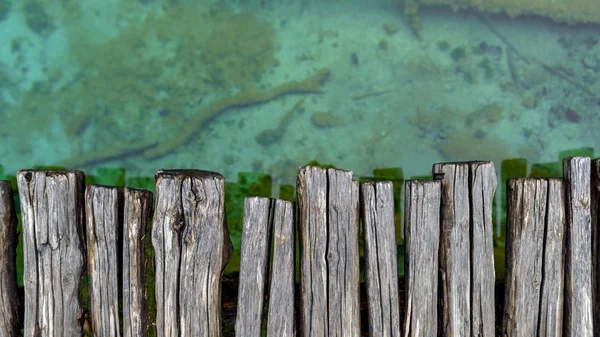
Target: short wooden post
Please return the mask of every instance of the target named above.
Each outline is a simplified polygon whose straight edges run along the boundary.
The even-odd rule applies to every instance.
[[[267,336],[272,337],[294,337],[296,332],[295,327],[295,310],[294,305],[295,293],[294,289],[295,283],[295,240],[294,229],[295,203],[279,199],[275,201],[275,208],[273,222],[273,253],[269,300],[269,305],[267,329]]]
[[[566,306],[565,311],[566,337],[577,336],[593,336],[592,273],[592,240],[591,217],[591,162],[589,157],[570,157],[563,160],[563,178],[565,182],[567,231],[566,238]]]
[[[83,271],[84,257],[82,237],[83,229],[83,214],[84,204],[83,200],[84,176],[82,172],[76,171],[63,172],[53,171],[23,170],[18,172],[18,184],[22,215],[23,231],[25,307],[24,336],[79,336],[83,333],[80,321],[82,314],[80,295],[81,276]]]
[[[271,232],[274,200],[270,198],[258,197],[247,197],[244,204],[243,228],[241,248],[238,301],[236,324],[236,336],[243,337],[260,337],[263,314],[263,301],[265,297],[265,286],[268,279],[268,270]]]
[[[119,279],[121,258],[120,254],[121,250],[119,246],[122,238],[122,208],[123,202],[121,189],[116,187],[88,185],[85,194],[85,205],[88,271],[89,278],[90,308],[90,320],[92,333],[96,336],[102,336],[113,337],[120,336],[120,326],[119,293],[121,289]]]
[[[359,216],[358,207],[358,182],[352,180],[352,172],[348,171],[315,167],[302,167],[299,172],[297,184],[299,210],[301,253],[301,327],[303,336],[360,336],[359,300],[359,266],[358,233]]]
[[[600,243],[598,242],[600,238],[600,159],[593,159],[591,163],[591,207],[590,211],[591,215],[592,243],[592,284],[594,312],[594,336],[600,336]]]
[[[393,185],[389,180],[379,182],[365,182],[360,184],[362,197],[360,198],[365,242],[365,280],[367,292],[368,323],[371,336],[380,336],[399,337],[401,321],[399,309],[398,278],[397,249],[395,230],[395,223]]]
[[[148,323],[146,279],[146,264],[152,262],[147,260],[144,247],[144,239],[152,208],[152,193],[145,190],[129,188],[124,188],[123,235],[123,260],[122,264],[123,276],[123,337],[144,337],[148,335]]]
[[[17,245],[18,241],[17,236],[17,219],[14,205],[12,188],[10,182],[6,181],[0,181],[0,336],[16,336],[20,334],[20,325],[18,312],[19,304],[17,293],[16,252]]]
[[[224,177],[216,173],[196,170],[164,170],[156,172],[156,204],[152,224],[152,244],[154,249],[156,316],[156,329],[158,337],[175,336],[221,336],[221,279],[224,268],[231,255],[231,244],[225,221]]]
[[[439,181],[427,181],[407,180],[405,184],[405,265],[406,305],[404,325],[404,336],[419,337],[438,336],[438,276],[440,225],[441,186]]]

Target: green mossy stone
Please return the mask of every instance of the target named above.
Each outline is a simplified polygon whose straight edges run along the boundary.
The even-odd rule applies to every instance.
[[[93,180],[95,184],[110,186],[117,186],[121,187],[126,185],[126,170],[123,168],[98,168],[95,175]]]
[[[530,178],[562,178],[562,162],[552,162],[550,163],[540,163],[532,164],[529,175]]]

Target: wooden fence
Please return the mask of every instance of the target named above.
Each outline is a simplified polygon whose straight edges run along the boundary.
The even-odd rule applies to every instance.
[[[0,336],[77,336],[87,333],[96,336],[221,336],[231,327],[223,323],[222,291],[226,297],[236,290],[235,334],[241,336],[357,336],[364,334],[375,336],[593,336],[593,320],[598,316],[597,255],[600,161],[582,157],[565,158],[562,179],[510,179],[507,184],[507,219],[506,282],[500,287],[495,285],[493,250],[492,205],[497,184],[492,162],[441,163],[433,166],[433,180],[409,180],[405,182],[405,276],[399,287],[392,184],[388,181],[357,183],[350,171],[312,167],[300,167],[297,180],[297,216],[295,202],[252,196],[245,200],[239,281],[233,291],[231,284],[222,285],[222,273],[232,248],[225,221],[224,177],[216,173],[196,170],[166,170],[155,173],[156,196],[152,213],[152,193],[143,190],[84,184],[83,172],[21,170],[17,177],[21,211],[24,253],[24,301],[20,309],[15,273],[16,219],[11,186],[7,181],[0,184]],[[364,234],[364,285],[359,278],[359,236]],[[300,241],[299,287],[295,279],[295,235]],[[151,263],[146,260],[149,238],[153,249]]]

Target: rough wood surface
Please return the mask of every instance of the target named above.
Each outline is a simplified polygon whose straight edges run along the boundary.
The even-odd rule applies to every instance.
[[[150,219],[153,197],[151,192],[145,190],[129,188],[124,188],[123,193],[124,204],[123,217],[123,260],[122,264],[123,278],[123,337],[144,337],[148,335],[148,315],[146,281],[146,267],[148,263],[144,247],[144,240],[147,225]]]
[[[543,264],[543,275],[538,336],[559,337],[563,336],[564,270],[564,244],[565,222],[564,185],[562,179],[548,179],[548,204],[547,208]]]
[[[405,264],[406,306],[404,325],[404,336],[438,336],[438,278],[440,227],[441,186],[439,181],[427,181],[407,180],[405,184],[405,206],[404,210],[405,226]]]
[[[272,337],[294,337],[296,332],[295,327],[295,310],[294,303],[295,293],[294,289],[295,281],[295,264],[294,260],[295,252],[295,237],[294,233],[295,213],[295,203],[279,199],[275,201],[275,208],[273,220],[273,248],[272,267],[269,296],[269,305],[267,329],[267,336]]]
[[[566,337],[575,336],[593,336],[593,331],[592,319],[593,315],[592,294],[592,249],[591,212],[590,206],[591,202],[591,165],[590,158],[582,157],[570,157],[563,160],[563,178],[565,182],[567,228],[566,239],[566,305],[565,309]]]
[[[495,305],[494,292],[495,280],[494,257],[494,231],[492,217],[494,196],[497,185],[496,173],[492,162],[472,162],[470,166],[470,182],[471,252],[471,263],[472,267],[471,284],[471,332],[472,336],[495,337]]]
[[[263,301],[265,297],[265,287],[268,276],[268,271],[270,244],[270,238],[272,223],[274,200],[270,198],[258,197],[246,197],[244,204],[243,227],[241,246],[239,291],[238,292],[238,307],[236,323],[236,335],[242,337],[260,337],[263,314]]]
[[[52,171],[20,170],[17,177],[22,215],[23,233],[25,306],[24,327],[24,336],[78,336],[82,334],[80,320],[82,316],[82,309],[80,297],[80,288],[84,262],[83,243],[83,214],[84,176],[82,172],[76,171],[62,172]]]
[[[297,186],[298,193],[301,251],[301,320],[300,325],[303,336],[358,336],[360,329],[360,322],[358,302],[359,271],[358,238],[358,183],[352,180],[352,172],[347,171],[314,167],[302,167],[299,172]]]
[[[156,332],[158,337],[193,336],[221,336],[221,279],[223,270],[231,255],[231,243],[225,221],[224,177],[216,173],[196,170],[165,170],[156,172],[156,205],[152,223],[152,243],[154,250],[154,279],[156,307]]]
[[[395,231],[395,220],[393,186],[389,180],[382,182],[369,182],[361,183],[361,206],[365,246],[364,257],[365,264],[364,269],[365,281],[367,290],[368,316],[368,325],[372,336],[400,336],[400,327],[401,321],[399,309],[398,281],[397,247]]]
[[[594,336],[600,336],[600,262],[599,253],[600,245],[598,241],[600,237],[600,159],[595,159],[591,161],[591,207],[592,249],[592,284],[594,312]]]
[[[434,164],[433,169],[434,178],[441,181],[442,198],[441,203],[440,263],[442,290],[442,336],[471,336],[471,265],[470,254],[471,246],[469,233],[470,229],[469,196],[469,163],[448,163],[446,164]]]
[[[17,234],[17,219],[14,205],[12,188],[10,182],[6,181],[0,181],[0,336],[16,336],[20,334],[20,325],[18,312],[19,304],[17,292],[16,251],[18,241]]]
[[[121,271],[117,266],[121,265],[120,249],[122,224],[122,190],[116,187],[89,185],[86,187],[85,200],[86,233],[87,243],[87,260],[89,287],[89,316],[92,333],[96,336],[102,336],[113,337],[120,336],[120,326],[119,293],[121,289],[119,280]]]
[[[543,275],[542,265],[543,261],[544,241],[548,194],[548,183],[546,179],[509,179],[507,186],[507,214],[506,283],[504,317],[504,332],[507,337],[536,336],[538,332],[541,287]]]

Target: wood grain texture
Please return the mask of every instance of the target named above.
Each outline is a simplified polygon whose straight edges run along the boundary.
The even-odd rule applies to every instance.
[[[89,316],[92,333],[97,336],[115,337],[120,335],[119,293],[121,289],[119,280],[121,271],[119,267],[121,260],[121,250],[120,246],[122,234],[122,189],[115,187],[88,185],[86,189],[85,200],[86,234],[87,242],[87,262],[89,286]]]
[[[299,208],[301,252],[301,320],[300,324],[303,336],[357,336],[360,332],[359,304],[358,289],[359,285],[358,224],[358,183],[352,180],[352,172],[347,171],[314,167],[304,167],[299,170],[297,186]]]
[[[504,317],[504,332],[507,337],[536,336],[538,332],[541,287],[543,274],[543,255],[548,193],[548,183],[546,179],[510,179],[507,184],[507,214],[506,283]]]
[[[561,337],[563,333],[564,281],[564,254],[565,214],[564,185],[562,179],[548,179],[548,195],[543,262],[543,277],[540,307],[539,331],[538,336],[557,337]]]
[[[18,242],[17,231],[17,218],[14,205],[12,188],[10,182],[6,181],[0,181],[0,336],[16,336],[20,334],[19,311],[18,313],[19,303],[17,292],[16,251]]]
[[[20,170],[17,175],[23,227],[25,312],[24,323],[24,336],[78,336],[82,334],[80,322],[82,311],[80,296],[80,288],[84,262],[84,251],[82,238],[84,218],[84,176],[82,172],[76,171],[62,172],[54,171]]]
[[[277,199],[275,202],[275,207],[273,221],[273,247],[272,268],[270,286],[268,319],[267,328],[267,336],[272,337],[294,337],[296,332],[295,327],[295,310],[294,306],[295,290],[295,264],[294,260],[295,252],[295,237],[294,233],[295,213],[295,206],[294,202]]]
[[[152,224],[152,243],[154,250],[154,277],[156,308],[156,331],[158,337],[193,336],[212,336],[216,337],[221,335],[221,279],[224,268],[231,255],[231,244],[225,221],[224,177],[216,173],[196,170],[164,170],[156,172],[156,204]]]
[[[362,215],[365,247],[364,256],[365,265],[364,269],[367,294],[369,332],[373,336],[399,337],[401,320],[399,309],[398,278],[397,249],[395,230],[395,222],[393,184],[389,180],[380,182],[369,182],[361,183],[361,209]]]
[[[247,197],[244,203],[243,226],[241,249],[238,300],[238,308],[236,322],[236,336],[245,337],[260,337],[263,314],[263,301],[265,297],[265,288],[268,277],[268,267],[274,200],[270,198],[258,197]]]
[[[590,211],[591,215],[592,243],[592,284],[594,312],[594,336],[600,336],[600,257],[599,253],[600,245],[598,241],[600,237],[600,159],[591,160],[591,207]]]
[[[129,188],[123,188],[123,195],[124,203],[123,218],[123,260],[122,264],[123,280],[123,337],[144,337],[148,335],[148,313],[146,281],[146,266],[148,262],[144,247],[144,238],[146,234],[146,228],[151,216],[153,196],[151,192],[145,190]]]
[[[440,226],[441,186],[440,181],[429,181],[407,180],[405,184],[405,206],[404,210],[405,226],[405,265],[406,307],[404,323],[404,336],[423,337],[438,335],[438,277],[439,255]]]
[[[495,337],[495,303],[494,294],[495,280],[494,257],[494,231],[492,218],[494,197],[497,184],[496,174],[493,162],[471,162],[470,167],[470,183],[471,251],[471,263],[472,267],[471,284],[471,332],[472,336]]]
[[[442,193],[441,206],[440,261],[442,288],[442,335],[449,336],[471,336],[471,265],[470,258],[471,242],[469,234],[470,230],[469,163],[447,163],[445,164],[434,164],[433,169],[434,178],[441,181],[441,189]]]
[[[591,218],[591,165],[590,158],[584,157],[570,157],[563,160],[563,178],[565,182],[567,230],[566,237],[566,300],[565,315],[566,331],[565,336],[593,336],[593,331],[592,316],[593,318],[592,291],[592,241]]]

